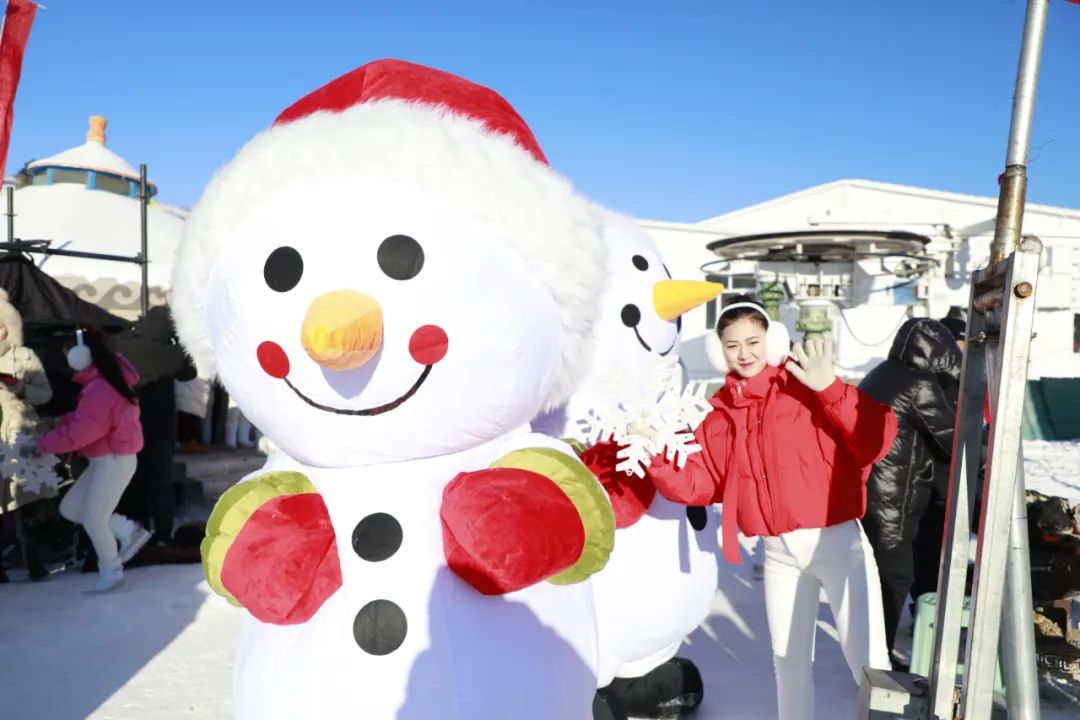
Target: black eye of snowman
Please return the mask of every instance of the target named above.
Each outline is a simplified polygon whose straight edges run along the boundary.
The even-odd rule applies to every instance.
[[[620,315],[621,322],[628,328],[632,329],[638,342],[646,352],[654,352],[653,348],[646,342],[639,332],[638,327],[642,319],[641,309],[636,305],[631,303],[623,306]],[[650,266],[648,261],[643,255],[634,255],[631,260],[636,269],[643,272],[648,270]],[[655,351],[661,356],[667,356],[674,348],[675,342],[665,351]],[[681,316],[676,321],[676,332],[681,332]],[[662,266],[669,279],[671,276],[666,267]]]
[[[268,287],[277,292],[286,292],[294,288],[299,282],[303,273],[303,262],[300,253],[290,246],[282,246],[272,251],[265,261],[263,271],[265,281]]]
[[[383,240],[377,251],[377,262],[383,273],[395,280],[408,280],[417,276],[423,267],[425,258],[423,247],[414,239],[406,235],[393,235]]]

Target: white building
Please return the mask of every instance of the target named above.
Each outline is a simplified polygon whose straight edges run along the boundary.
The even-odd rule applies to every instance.
[[[138,198],[139,172],[106,145],[106,119],[93,115],[85,143],[46,158],[29,163],[14,179],[14,237],[21,240],[48,240],[51,248],[132,257],[139,255],[141,248],[140,202]],[[139,312],[141,270],[138,264],[59,256],[33,255],[34,262],[81,297],[123,317],[134,318]],[[170,279],[173,259],[183,229],[186,211],[151,201],[147,210],[148,270],[151,304],[163,303]],[[157,188],[150,182],[151,199]]]
[[[987,265],[998,198],[957,194],[863,180],[841,180],[794,193],[693,224],[639,221],[655,240],[675,277],[698,278],[708,273],[735,291],[752,292],[766,273],[753,262],[719,263],[706,244],[731,237],[782,232],[831,231],[898,231],[926,237],[924,255],[932,267],[908,285],[894,273],[903,270],[900,258],[864,260],[849,265],[841,282],[847,286],[834,314],[838,367],[854,380],[886,356],[896,329],[909,316],[943,317],[952,307],[967,309],[971,270]],[[1080,211],[1029,204],[1025,211],[1024,234],[1037,236],[1044,244],[1042,271],[1037,292],[1037,315],[1030,378],[1080,376]],[[715,375],[704,353],[704,337],[714,321],[715,305],[695,310],[684,319],[683,356],[692,378],[711,378]],[[795,336],[795,309],[789,301],[780,316]]]

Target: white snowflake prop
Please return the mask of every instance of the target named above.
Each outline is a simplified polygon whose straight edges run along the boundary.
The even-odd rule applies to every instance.
[[[690,455],[700,451],[701,447],[694,442],[693,432],[711,409],[706,396],[705,383],[693,382],[683,388],[681,368],[675,359],[662,358],[652,372],[647,387],[639,388],[632,382],[627,382],[627,374],[622,367],[613,368],[606,378],[596,404],[578,424],[590,444],[611,439],[624,446],[619,452],[617,470],[642,477],[653,457],[661,453],[680,470]]]
[[[26,493],[37,494],[48,488],[57,489],[61,480],[53,468],[60,461],[56,456],[48,453],[42,455],[37,448],[38,435],[27,432],[17,434],[14,444],[0,444],[0,478],[10,478]]]

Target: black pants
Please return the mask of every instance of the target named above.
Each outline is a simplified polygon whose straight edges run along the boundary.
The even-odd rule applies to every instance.
[[[937,590],[946,514],[945,500],[935,498],[930,504],[920,523],[919,529],[914,544],[914,581],[910,591],[912,599],[916,600],[920,595]]]
[[[878,568],[881,586],[887,647],[891,654],[893,648],[896,634],[905,601],[914,583],[914,559],[913,544],[905,543],[895,547],[886,548],[874,543],[875,539],[868,534]]]

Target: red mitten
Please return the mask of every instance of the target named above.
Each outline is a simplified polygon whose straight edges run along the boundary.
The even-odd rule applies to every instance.
[[[207,536],[202,545],[203,563],[209,583],[219,594],[244,607],[259,621],[275,624],[296,624],[306,622],[341,585],[342,581],[334,531],[324,501],[308,480],[298,473],[271,473],[233,486],[219,500],[207,528]]]
[[[517,468],[493,468],[459,474],[445,488],[440,516],[443,530],[444,553],[449,567],[460,577],[484,595],[498,595],[515,591],[551,577],[573,565],[581,554],[585,539],[585,530],[577,509],[560,487],[540,473]]]
[[[608,495],[614,512],[616,529],[621,529],[631,526],[643,516],[651,505],[657,490],[646,472],[645,476],[628,475],[623,471],[615,469],[619,461],[617,454],[624,446],[612,441],[602,441],[585,450],[581,455],[581,460],[586,466],[600,481]]]

